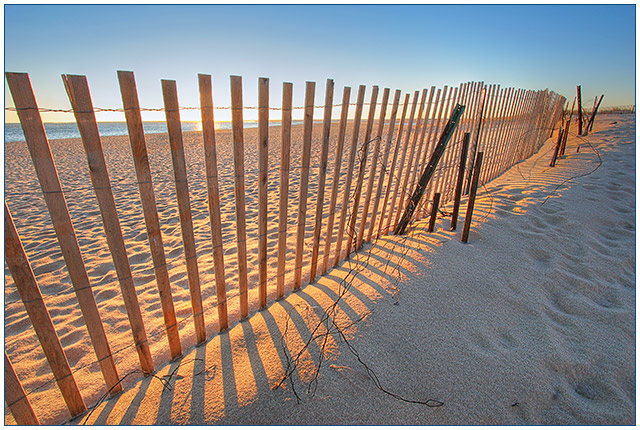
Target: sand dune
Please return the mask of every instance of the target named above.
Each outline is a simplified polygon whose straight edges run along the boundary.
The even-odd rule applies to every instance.
[[[459,242],[459,232],[450,232],[448,219],[439,219],[435,233],[426,234],[426,221],[420,222],[404,237],[385,236],[298,293],[273,304],[198,348],[186,348],[183,359],[169,364],[156,291],[130,157],[122,148],[124,138],[104,138],[110,172],[147,331],[155,336],[151,345],[160,378],[169,374],[170,391],[156,378],[129,377],[126,392],[97,406],[90,416],[74,421],[95,424],[399,424],[437,425],[492,424],[635,424],[635,124],[634,117],[602,115],[589,137],[570,137],[566,155],[555,168],[548,168],[554,144],[550,139],[540,151],[487,186],[478,198],[468,245]],[[97,373],[79,311],[68,312],[74,294],[55,291],[60,282],[68,283],[48,217],[23,146],[5,143],[5,170],[15,176],[5,182],[7,200],[21,235],[38,237],[24,246],[30,258],[40,261],[36,274],[73,369],[89,366],[76,375],[88,405],[99,400]],[[60,174],[107,333],[115,351],[130,343],[127,321],[108,252],[103,242],[97,206],[87,195],[91,192],[80,142],[53,142],[54,156],[70,173]],[[154,136],[147,139],[158,200],[167,201],[160,213],[183,344],[192,345],[194,340],[171,171],[166,137]],[[48,379],[47,368],[11,280],[5,268],[5,349],[11,357],[22,357],[29,366],[13,363],[28,392]],[[209,337],[217,332],[204,166],[194,162],[188,169],[198,253]],[[233,208],[230,138],[221,133],[219,157],[223,207]],[[42,423],[53,423],[64,410],[63,402],[50,400],[51,384],[29,396]],[[381,387],[406,400],[443,402],[439,408],[402,401],[378,390],[364,364],[375,374]],[[115,355],[119,370],[136,368],[135,353],[126,349]],[[186,152],[202,151],[196,134],[185,135]],[[235,228],[232,216],[223,217],[226,239],[233,243]],[[273,250],[278,219],[269,219],[269,233]],[[248,202],[257,200],[255,186],[247,182]],[[291,363],[297,364],[281,387],[276,388]],[[228,268],[228,285],[235,285],[237,271]],[[233,260],[236,249],[225,247],[225,258]],[[257,228],[248,223],[250,240],[257,238]],[[255,205],[247,204],[249,217],[257,216]],[[292,165],[299,164],[299,151],[293,151]],[[249,285],[257,284],[257,273],[250,273]],[[297,193],[291,191],[292,206],[297,206]],[[14,422],[5,406],[5,422]],[[295,231],[295,218],[290,218],[290,230]],[[279,136],[272,134],[274,151]],[[291,241],[288,259],[294,258]]]

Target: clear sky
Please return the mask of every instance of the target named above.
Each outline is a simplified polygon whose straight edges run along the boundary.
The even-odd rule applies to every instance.
[[[582,85],[584,105],[590,111],[594,97],[605,93],[604,106],[635,104],[636,4],[610,5],[425,5],[89,5],[4,5],[5,71],[29,73],[39,107],[70,108],[60,74],[83,74],[87,76],[95,107],[122,108],[116,70],[130,70],[135,72],[141,107],[163,107],[160,79],[176,79],[180,106],[198,106],[197,73],[212,74],[215,105],[229,105],[229,75],[243,75],[245,105],[257,105],[257,77],[270,77],[271,105],[280,106],[283,81],[294,83],[294,105],[303,105],[304,81],[316,81],[316,104],[322,104],[326,78],[334,78],[336,86],[335,98],[339,104],[343,86],[352,86],[352,100],[358,84],[373,85],[410,92],[431,86],[456,85],[462,82],[477,81],[530,89],[548,88],[573,100],[577,84]],[[43,114],[44,121],[73,122],[72,114]],[[98,120],[124,120],[123,114],[102,114]],[[183,120],[198,119],[198,112],[183,111]],[[14,106],[5,82],[5,106]],[[164,120],[163,113],[142,117],[146,120]],[[5,113],[6,122],[17,122],[16,113]]]

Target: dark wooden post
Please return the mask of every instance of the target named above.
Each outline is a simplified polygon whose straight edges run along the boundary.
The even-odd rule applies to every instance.
[[[581,87],[579,84],[577,87],[577,93],[578,113],[578,135],[582,135],[582,114],[581,93]]]
[[[604,96],[605,95],[601,95],[600,99],[594,109],[588,124],[587,128],[588,132],[592,130],[595,118],[596,115],[601,102]]]
[[[439,193],[435,193],[434,198],[432,205],[432,206],[431,214],[428,226],[428,232],[432,232],[434,231],[435,223],[437,216],[438,208],[440,200],[441,194]]]
[[[562,127],[559,131],[557,143],[554,152],[552,159],[550,163],[550,167],[554,167],[558,156],[559,152],[563,139],[562,140],[563,135],[563,131]]]
[[[462,188],[464,180],[464,174],[469,145],[470,141],[471,133],[464,133],[463,144],[461,151],[459,165],[459,169],[455,191],[454,200],[454,204],[451,222],[450,230],[452,231],[456,230],[461,197],[462,195]]]
[[[474,167],[473,176],[471,186],[465,219],[461,240],[463,243],[467,243],[470,228],[475,201],[477,192],[479,176],[481,168],[482,163],[483,153],[478,151]]]

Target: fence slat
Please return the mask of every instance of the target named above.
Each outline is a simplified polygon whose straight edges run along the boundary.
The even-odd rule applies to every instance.
[[[296,251],[294,273],[294,290],[301,288],[302,276],[303,255],[305,252],[304,247],[304,243],[306,224],[306,218],[308,191],[311,146],[315,93],[315,82],[306,82],[305,95],[304,127],[303,136],[303,147],[299,196],[298,216],[297,221],[297,232]]]
[[[351,87],[344,87],[341,108],[341,116],[339,128],[338,137],[336,144],[336,151],[333,175],[332,190],[330,200],[330,204],[328,212],[327,227],[327,231],[323,253],[322,268],[322,274],[326,273],[328,269],[333,233],[334,220],[340,181],[340,175],[346,130]]]
[[[193,225],[183,141],[180,117],[176,82],[172,80],[162,80],[161,83],[163,95],[175,182],[181,230],[183,242],[189,289],[197,343],[200,344],[206,340],[206,334],[203,310],[201,289]]]
[[[5,202],[4,212],[5,218],[5,260],[15,283],[17,289],[46,357],[62,395],[71,415],[75,416],[84,412],[86,408],[72,373],[47,309],[45,305],[38,285],[24,250],[8,208]]]
[[[380,151],[382,136],[384,128],[387,108],[390,91],[390,88],[385,88],[383,92],[383,97],[381,103],[381,108],[378,121],[378,127],[375,139],[374,137],[375,142],[367,187],[361,223],[358,232],[356,249],[360,249],[362,245],[368,217],[376,174],[378,167],[378,162]],[[370,223],[372,227],[375,220],[375,211],[371,215]],[[370,233],[369,233],[367,241],[370,241]],[[371,228],[367,230],[371,233]],[[382,169],[380,175],[382,178]]]
[[[17,424],[22,426],[33,425],[40,425],[39,421],[36,416],[27,397],[11,363],[5,351],[4,357],[5,377],[5,401],[15,419]]]
[[[112,256],[132,333],[134,342],[143,373],[152,373],[154,369],[153,362],[139,305],[117,211],[98,130],[87,81],[85,76],[63,75],[63,79],[77,123],[89,165],[89,170],[93,186],[101,213],[108,246]],[[110,387],[115,386],[116,392],[121,387],[117,373],[113,373],[107,383]]]
[[[211,75],[198,74],[201,110],[202,126],[207,184],[207,188],[210,224],[212,236],[212,249],[217,301],[217,307],[219,326],[220,331],[226,330],[228,326],[228,315],[226,295],[224,257],[222,238],[218,175],[215,132],[214,112]]]
[[[279,194],[279,217],[278,240],[277,281],[277,297],[280,298],[284,296],[284,286],[286,262],[287,242],[287,226],[289,182],[290,155],[291,137],[292,107],[292,97],[293,87],[292,83],[284,82],[283,87],[282,120],[281,137],[281,156]]]
[[[134,75],[133,72],[118,71],[118,75],[129,135],[145,222],[160,299],[162,307],[165,326],[172,359],[180,356],[182,352],[166,262],[160,227],[148,158]]]
[[[376,104],[379,90],[378,86],[373,86],[372,90],[367,122],[365,130],[365,134],[362,146],[360,150],[360,163],[358,175],[356,182],[355,193],[353,200],[353,207],[347,228],[348,235],[346,248],[347,258],[352,253],[352,244],[356,238],[356,244],[355,251],[359,250],[359,246],[357,238],[360,234],[355,228],[357,221],[364,178],[366,171],[366,163],[368,155],[368,149],[370,145],[370,138],[375,116]],[[366,214],[363,214],[363,218],[366,222]]]
[[[268,207],[268,141],[269,119],[269,78],[259,78],[258,83],[259,96],[258,105],[258,204],[258,267],[259,281],[258,285],[259,301],[259,307],[264,308],[267,304],[267,229]]]
[[[324,204],[327,165],[330,137],[330,132],[333,103],[334,83],[333,79],[327,79],[326,86],[323,125],[321,149],[320,162],[318,176],[318,192],[317,197],[315,219],[312,252],[310,268],[310,277],[309,282],[313,283],[316,278],[317,267],[320,243],[320,236],[322,225],[322,219]]]
[[[243,114],[242,76],[230,76],[232,112],[233,148],[234,170],[235,178],[234,185],[237,243],[238,273],[240,312],[240,318],[245,319],[248,315],[248,290],[247,267],[246,232],[246,213],[244,153]]]
[[[62,253],[89,335],[105,381],[108,387],[114,387],[114,391],[120,391],[121,387],[118,383],[118,376],[86,269],[58,176],[47,138],[29,78],[27,74],[6,73],[6,78],[17,110],[27,145]]]
[[[369,228],[367,235],[367,241],[371,241],[376,220],[379,210],[378,210],[383,187],[387,164],[395,129],[395,125],[399,102],[401,95],[401,91],[396,89],[390,118],[384,152],[379,175],[376,193],[372,210],[372,215]],[[382,113],[381,116],[381,125],[379,131],[379,135],[382,136],[384,124]],[[383,209],[380,213],[382,217]]]
[[[418,172],[420,171],[424,164],[421,160],[423,151],[426,150],[425,145],[426,130],[428,129],[429,125],[429,116],[432,104],[434,94],[435,90],[435,86],[432,86],[430,89],[427,103],[426,103],[424,111],[425,111],[420,134],[420,141],[418,145],[414,163],[413,173],[409,183],[413,185],[416,183]]]
[[[424,167],[427,161],[427,157],[433,150],[436,143],[437,137],[435,134],[432,140],[433,133],[436,127],[439,122],[442,111],[442,107],[438,110],[439,103],[442,91],[442,89],[438,89],[436,95],[433,106],[432,120],[430,120],[428,137],[426,138],[425,149],[423,153],[422,158],[420,165]],[[416,218],[422,218],[426,212],[426,203],[422,208],[418,208],[418,213],[416,214]]]
[[[345,182],[345,187],[343,191],[343,195],[340,222],[337,237],[335,252],[335,256],[333,266],[337,266],[342,259],[342,244],[346,222],[346,218],[351,192],[352,176],[355,158],[358,149],[357,147],[359,130],[361,122],[365,91],[365,86],[360,84],[357,98],[355,115],[353,123],[352,138]]]

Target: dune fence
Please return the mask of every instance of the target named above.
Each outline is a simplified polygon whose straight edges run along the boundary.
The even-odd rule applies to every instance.
[[[339,104],[332,79],[327,79],[321,104],[315,82],[306,82],[303,106],[293,106],[293,84],[283,82],[277,107],[270,106],[270,79],[259,77],[257,106],[245,106],[242,76],[230,76],[231,106],[214,106],[212,78],[208,74],[197,77],[201,105],[195,108],[180,107],[176,81],[161,81],[168,145],[149,147],[144,130],[134,73],[119,71],[118,77],[130,147],[126,147],[134,185],[124,196],[110,174],[121,167],[109,165],[96,117],[86,76],[62,75],[78,129],[90,180],[91,201],[99,210],[91,223],[102,226],[95,238],[110,253],[109,271],[126,319],[117,324],[131,333],[111,343],[111,324],[105,324],[101,300],[96,300],[93,256],[81,247],[71,205],[85,205],[59,179],[75,173],[62,171],[56,166],[28,74],[5,73],[67,275],[56,288],[69,291],[69,312],[79,312],[95,355],[80,373],[70,363],[34,272],[40,261],[27,255],[25,240],[37,241],[37,232],[20,233],[12,214],[11,192],[5,201],[5,262],[19,296],[15,312],[25,311],[68,411],[59,421],[85,413],[88,406],[79,386],[91,392],[91,398],[121,391],[123,376],[134,370],[151,376],[160,360],[179,358],[183,352],[323,275],[379,236],[403,232],[414,221],[431,216],[430,230],[441,206],[453,204],[451,230],[455,230],[463,196],[470,195],[462,240],[467,240],[475,191],[534,153],[557,131],[567,99],[551,91],[508,88],[482,82],[466,82],[455,87],[431,88],[409,94],[360,85],[355,95],[345,86]],[[20,357],[7,354],[10,333],[5,340],[5,402],[18,424],[38,424],[32,403],[45,408],[47,400],[37,395],[37,387],[26,387],[19,380]],[[201,132],[182,132],[180,111],[196,108],[201,114]],[[130,239],[144,240],[148,257],[142,263],[132,261]],[[220,109],[231,109],[231,130],[217,130],[213,114]],[[166,244],[167,223],[179,225],[180,246]],[[130,223],[122,216],[123,200],[139,212],[139,223]],[[139,281],[142,272],[156,292],[141,299]],[[257,111],[257,127],[248,127],[243,115],[249,109]],[[157,169],[151,162],[159,148],[165,151],[166,161]],[[154,301],[162,318],[151,318],[144,308]],[[80,377],[101,381],[92,392]],[[172,216],[164,215],[168,200],[159,194],[171,195]],[[121,355],[134,356],[135,368],[120,359]],[[301,124],[295,124],[293,112],[302,112]],[[170,187],[158,188],[159,174]],[[202,161],[192,159],[194,150],[202,154]],[[161,334],[149,333],[157,324]],[[199,146],[191,150],[192,139]]]

